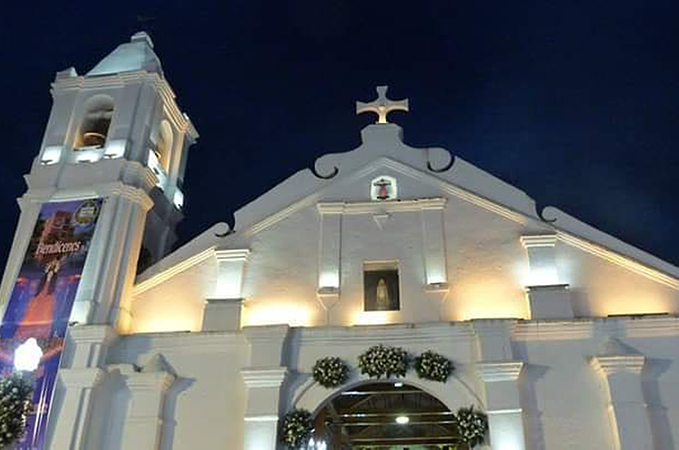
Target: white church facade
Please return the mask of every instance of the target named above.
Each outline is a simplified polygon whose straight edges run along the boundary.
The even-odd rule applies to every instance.
[[[28,189],[18,201],[21,213],[0,288],[0,301],[8,304],[43,205],[101,198],[101,209],[74,299],[42,448],[57,450],[269,450],[285,448],[278,438],[282,417],[295,408],[312,413],[316,439],[329,449],[460,449],[453,413],[469,405],[488,416],[488,436],[481,448],[497,450],[586,449],[637,450],[679,450],[679,269],[551,207],[539,213],[531,197],[441,148],[415,148],[403,143],[401,127],[389,122],[389,110],[408,110],[408,103],[388,100],[382,87],[377,102],[357,103],[357,112],[376,114],[377,122],[361,130],[362,145],[348,152],[326,155],[236,212],[234,228],[220,222],[174,251],[175,227],[182,217],[182,186],[189,148],[199,136],[187,115],[179,109],[148,35],[139,32],[83,76],[72,69],[58,72],[52,85],[53,107],[41,147],[26,178]],[[358,356],[377,344],[402,348],[414,357],[430,350],[448,358],[455,368],[446,382],[427,381],[410,369],[404,377],[370,378],[358,370]],[[340,387],[324,388],[310,376],[316,361],[329,356],[341,358],[352,370]],[[405,415],[410,423],[394,422]]]

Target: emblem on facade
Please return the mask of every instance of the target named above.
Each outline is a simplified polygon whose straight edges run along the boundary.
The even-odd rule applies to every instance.
[[[394,178],[387,176],[383,176],[377,178],[372,181],[371,186],[371,199],[379,201],[392,200],[397,198],[397,188],[396,181]]]

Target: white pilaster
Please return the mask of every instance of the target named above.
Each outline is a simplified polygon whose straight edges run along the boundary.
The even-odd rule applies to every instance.
[[[443,210],[445,206],[445,199],[435,199],[422,205],[423,246],[426,288],[429,290],[440,290],[447,287],[447,272],[445,250]]]
[[[549,286],[531,286],[526,288],[526,293],[530,308],[530,316],[532,320],[541,319],[572,319],[574,316],[569,285],[551,285]]]
[[[115,324],[122,331],[127,330],[131,320],[129,304],[131,288],[133,283],[145,224],[146,214],[153,204],[149,197],[142,189],[125,186],[121,186],[107,198],[100,217],[102,228],[97,232],[101,247],[97,258],[89,258],[98,262],[87,287],[92,294],[91,301],[95,306],[93,314],[89,314],[88,322]]]
[[[70,450],[86,450],[91,411],[93,392],[104,378],[105,373],[101,368],[63,369],[59,370],[59,378],[65,390],[58,416],[52,416],[50,420],[56,423],[54,434],[50,448]]]
[[[135,372],[124,375],[125,382],[131,394],[129,407],[122,439],[122,448],[132,450],[153,450],[159,448],[163,419],[163,408],[166,392],[175,380],[175,376],[166,371],[162,370],[155,372]]]
[[[283,409],[281,403],[281,387],[287,374],[287,369],[284,365],[283,358],[284,348],[289,329],[287,325],[279,326],[249,327],[244,328],[244,333],[250,345],[250,366],[240,371],[247,389],[247,401],[244,422],[244,433],[245,450],[276,450],[278,419]]]
[[[645,357],[640,354],[633,354],[625,349],[621,349],[622,351],[600,355],[591,358],[590,362],[595,371],[604,378],[606,394],[608,401],[607,405],[612,431],[615,450],[649,450],[653,449],[652,435],[649,415],[642,391],[641,373],[645,362]],[[611,347],[610,342],[606,346]]]
[[[569,319],[574,317],[572,302],[568,283],[564,284],[559,276],[556,263],[556,251],[557,235],[534,235],[522,236],[520,240],[527,252],[529,268],[526,280],[526,294],[530,309],[531,319]]]
[[[234,331],[239,330],[241,325],[242,299],[207,299],[205,303],[202,327],[202,331]]]
[[[280,412],[280,389],[287,374],[287,369],[283,367],[268,367],[270,368],[245,369],[241,371],[247,390],[247,403],[244,421],[244,450],[275,450],[277,446],[277,438],[278,420]]]
[[[103,325],[93,325],[89,326],[77,326],[69,329],[65,353],[61,363],[62,367],[59,371],[59,378],[63,392],[63,397],[61,405],[52,405],[49,420],[48,427],[54,430],[50,448],[73,450],[85,449],[90,428],[90,415],[94,394],[106,375],[106,371],[101,368],[105,363],[109,345],[116,339],[117,335],[112,327]],[[52,415],[54,411],[58,411],[59,415]]]
[[[527,252],[529,265],[529,278],[527,281],[527,286],[550,285],[559,284],[559,281],[556,267],[555,248],[557,240],[556,235],[530,235],[519,238]]]
[[[218,275],[214,298],[223,299],[242,299],[242,287],[245,268],[250,252],[248,249],[222,249],[215,251],[215,256],[218,262]]]
[[[18,274],[40,211],[41,205],[42,204],[22,198],[19,202],[21,210],[13,241],[6,264],[0,287],[0,302],[3,306],[1,309],[4,316],[4,309],[7,305]]]
[[[486,411],[488,415],[490,440],[493,450],[525,450],[525,443],[523,417],[518,386],[518,382],[523,366],[523,362],[517,361],[501,361],[499,362],[482,362],[476,364],[476,370],[480,378],[484,382],[486,395]]]
[[[341,280],[340,266],[341,252],[341,232],[343,208],[343,204],[332,203],[330,204],[318,204],[317,206],[320,216],[320,234],[319,251],[318,282],[317,291],[319,300],[325,309],[328,310],[339,300],[339,296]]]

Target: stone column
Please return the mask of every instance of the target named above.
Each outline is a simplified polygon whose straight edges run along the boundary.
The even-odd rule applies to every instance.
[[[645,357],[640,354],[635,354],[615,340],[611,340],[604,346],[610,348],[613,344],[617,346],[619,351],[609,352],[591,358],[590,362],[595,371],[601,375],[605,381],[604,386],[608,402],[607,409],[611,424],[615,450],[653,450],[653,445],[649,414],[644,399],[642,389],[641,373],[645,362]]]
[[[244,328],[244,333],[250,345],[250,367],[240,370],[247,389],[247,399],[244,423],[244,450],[275,450],[277,446],[277,439],[278,419],[284,408],[281,389],[287,374],[287,369],[283,364],[283,351],[289,328],[289,326],[251,327]]]
[[[163,421],[163,409],[166,392],[175,380],[175,376],[167,369],[162,356],[157,355],[139,372],[133,372],[121,373],[130,392],[130,403],[122,438],[122,448],[132,450],[154,450],[159,448]]]
[[[523,366],[523,362],[517,361],[502,361],[498,362],[482,362],[476,364],[477,373],[485,385],[486,397],[486,405],[489,423],[490,442],[493,450],[525,450],[525,444],[523,417],[518,386],[519,377]]]
[[[51,414],[48,426],[53,432],[50,448],[70,450],[86,449],[90,422],[90,413],[93,399],[93,395],[107,374],[102,368],[105,363],[108,347],[117,336],[112,327],[104,325],[74,326],[69,331],[67,345],[67,351],[62,360],[62,367],[59,372],[59,378],[63,392],[61,405],[52,405],[52,411],[58,411],[58,416]]]

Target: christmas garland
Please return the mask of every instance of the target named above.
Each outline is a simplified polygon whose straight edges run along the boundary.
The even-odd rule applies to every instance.
[[[470,449],[485,442],[488,429],[488,424],[487,417],[483,412],[474,410],[473,406],[466,408],[464,407],[459,409],[455,415],[456,423],[459,435],[463,443],[467,444]]]
[[[348,366],[342,359],[335,357],[328,357],[317,360],[313,368],[312,372],[314,380],[326,388],[331,388],[339,386],[345,383],[348,377],[350,370]]]
[[[311,437],[313,426],[311,420],[311,412],[301,409],[296,409],[291,411],[283,418],[280,435],[280,441],[285,444],[288,448],[295,450],[300,450],[305,446]]]
[[[384,346],[380,344],[372,347],[358,357],[358,365],[362,374],[365,374],[372,378],[380,378],[385,375],[388,378],[393,376],[400,377],[404,377],[408,369],[408,355],[406,351],[399,347],[394,347]]]
[[[0,378],[0,448],[5,448],[23,436],[25,432],[27,417],[33,410],[32,398],[33,392],[33,383],[31,379],[18,373],[13,374]]]
[[[443,356],[431,351],[426,351],[415,359],[415,369],[419,377],[425,379],[440,382],[446,382],[446,381],[454,369],[452,362]]]

